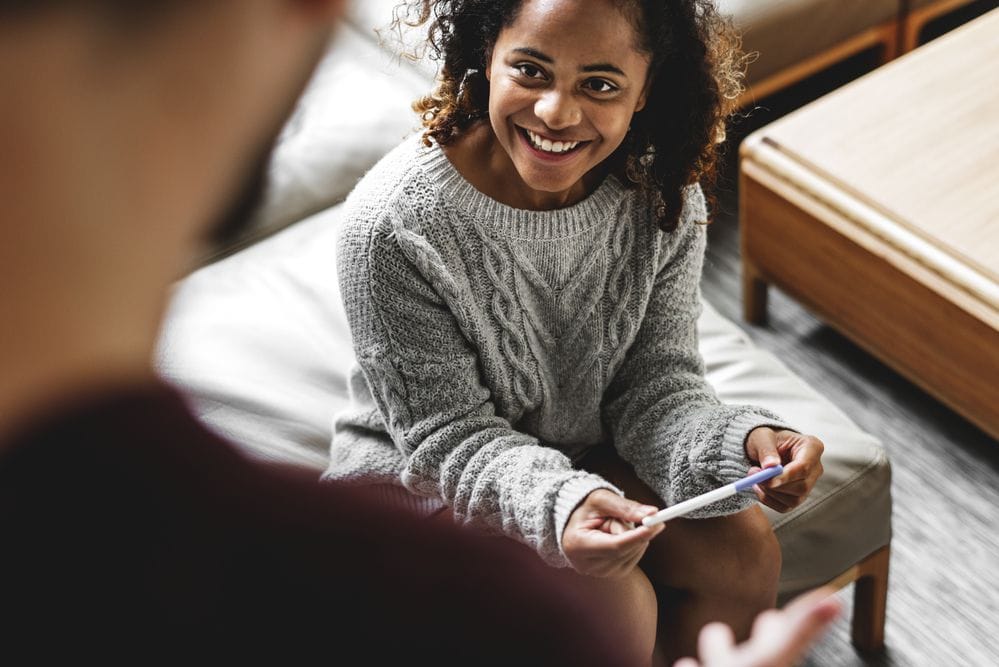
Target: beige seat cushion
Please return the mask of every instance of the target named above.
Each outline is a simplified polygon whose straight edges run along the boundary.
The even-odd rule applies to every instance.
[[[318,474],[325,466],[333,415],[344,406],[347,396],[347,372],[353,360],[348,330],[337,287],[334,245],[340,210],[339,206],[310,218],[253,247],[192,274],[178,285],[160,345],[159,366],[164,376],[190,393],[195,410],[210,427],[242,444],[256,457],[311,466]],[[706,304],[700,321],[701,343],[709,380],[724,401],[757,403],[771,409],[805,431],[821,436],[827,445],[826,472],[809,501],[791,515],[770,514],[785,552],[783,590],[790,593],[824,582],[888,541],[890,522],[889,467],[878,441],[859,430],[843,413],[800,380],[770,354],[756,347],[742,331]]]
[[[820,53],[870,28],[896,18],[899,10],[899,0],[716,0],[716,5],[723,14],[730,16],[742,33],[744,51],[759,53],[758,59],[750,65],[746,83],[756,83],[788,67]]]

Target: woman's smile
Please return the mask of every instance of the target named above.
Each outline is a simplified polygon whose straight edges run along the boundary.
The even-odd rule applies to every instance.
[[[518,126],[517,130],[527,148],[537,159],[557,164],[567,162],[577,157],[579,153],[586,149],[593,142],[587,141],[551,138],[546,135]]]
[[[490,162],[483,180],[491,184],[490,194],[508,205],[536,210],[566,207],[586,197],[602,179],[603,164],[625,140],[633,115],[645,105],[650,56],[636,46],[641,42],[632,22],[614,2],[585,0],[525,0],[514,21],[499,33],[485,71],[489,84],[489,122],[492,132],[490,153],[502,156]]]

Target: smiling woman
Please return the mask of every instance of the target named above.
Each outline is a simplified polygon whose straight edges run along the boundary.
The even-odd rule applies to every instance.
[[[549,1],[523,4],[514,0],[451,0],[442,2],[416,1],[404,5],[397,21],[415,26],[430,21],[431,56],[443,61],[437,90],[413,105],[423,116],[427,135],[447,147],[455,137],[495,111],[496,95],[510,88],[492,81],[491,71],[496,64],[512,64],[498,58],[497,51],[511,47],[523,62],[512,63],[535,88],[577,84],[594,107],[623,108],[625,98],[636,104],[626,111],[630,122],[600,143],[603,150],[616,139],[617,146],[603,155],[603,170],[615,173],[626,186],[636,186],[654,195],[658,223],[667,231],[676,225],[681,208],[683,187],[697,182],[709,187],[714,182],[719,138],[724,137],[726,121],[741,90],[744,57],[738,49],[739,39],[731,26],[715,12],[712,2],[690,0],[682,2],[619,0],[608,3]],[[521,23],[542,42],[503,45],[500,40],[523,11],[533,14]],[[539,43],[574,47],[558,64]],[[563,77],[573,58],[579,61],[570,81],[553,81],[555,67]],[[556,127],[547,134],[534,127],[540,139],[559,135]],[[561,101],[549,92],[541,104]],[[646,71],[639,72],[636,61],[642,61]],[[600,174],[592,174],[591,182],[599,182]],[[622,65],[626,60],[634,64],[630,70]],[[496,131],[498,140],[508,133]],[[503,145],[509,151],[512,140]]]
[[[489,152],[500,159],[490,164],[463,159],[462,150],[480,154],[482,147],[458,140],[447,154],[457,163],[476,165],[479,169],[464,175],[474,183],[490,184],[482,191],[500,201],[519,208],[554,209],[577,203],[593,190],[603,176],[599,168],[623,142],[634,114],[645,106],[650,58],[637,48],[635,32],[628,18],[609,3],[591,3],[582,11],[575,0],[565,0],[551,4],[531,3],[521,7],[516,20],[499,34],[484,72],[489,84],[489,117],[491,133],[485,132],[487,142],[492,136],[503,150]],[[579,35],[591,36],[583,41]]]
[[[336,264],[357,360],[351,408],[336,418],[326,479],[383,486],[403,505],[506,536],[532,548],[575,588],[590,589],[603,600],[604,620],[631,654],[627,664],[649,663],[656,645],[666,657],[693,653],[698,629],[708,620],[726,621],[745,637],[757,612],[775,603],[781,553],[769,523],[750,495],[729,498],[669,524],[635,527],[646,515],[744,477],[752,468],[784,464],[784,473],[754,489],[757,500],[786,512],[807,498],[821,472],[822,441],[790,430],[778,416],[752,405],[723,405],[706,381],[696,339],[708,211],[698,182],[711,179],[725,116],[738,88],[731,34],[706,0],[426,0],[402,5],[399,13],[413,25],[430,20],[431,47],[443,63],[438,89],[414,105],[424,120],[423,134],[405,141],[366,175],[346,202]]]

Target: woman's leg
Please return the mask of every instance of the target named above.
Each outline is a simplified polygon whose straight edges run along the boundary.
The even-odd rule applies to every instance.
[[[660,635],[658,643],[664,654],[671,660],[684,655],[696,655],[696,633],[709,621],[723,621],[732,627],[740,641],[747,638],[754,618],[760,611],[775,606],[781,562],[780,548],[769,522],[758,506],[730,516],[696,520],[677,519],[669,522],[664,530],[650,545],[640,565],[652,582],[658,594]],[[609,448],[602,448],[582,461],[581,467],[600,474],[620,487],[630,499],[660,507],[664,504],[635,474],[632,468]]]
[[[634,568],[630,574],[622,578],[600,578],[583,575],[569,569],[553,570],[553,575],[569,579],[570,584],[578,589],[585,589],[600,607],[603,623],[610,628],[612,634],[620,638],[621,664],[636,665],[650,665],[656,645],[658,626],[657,620],[658,606],[655,590],[647,577],[640,568]]]
[[[640,568],[636,568],[624,578],[599,578],[586,576],[569,569],[551,568],[552,577],[565,579],[577,590],[586,590],[601,610],[602,620],[620,640],[622,664],[635,665],[650,665],[656,647],[658,606],[655,591],[648,578]],[[453,521],[450,509],[445,509],[431,517],[430,521]]]

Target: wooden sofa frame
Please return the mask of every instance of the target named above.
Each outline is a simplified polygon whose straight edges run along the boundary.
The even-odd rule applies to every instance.
[[[899,11],[895,18],[861,32],[807,59],[769,76],[747,88],[739,98],[739,108],[746,108],[759,100],[794,84],[838,62],[869,49],[878,48],[879,66],[916,48],[919,44],[919,37],[926,24],[939,17],[970,3],[975,0],[937,0],[919,8],[912,8],[912,0],[899,0]]]

